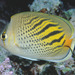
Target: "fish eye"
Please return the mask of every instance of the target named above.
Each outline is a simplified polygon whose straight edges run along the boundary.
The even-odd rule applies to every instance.
[[[1,35],[1,38],[4,42],[7,38],[7,35],[8,34],[4,33]]]

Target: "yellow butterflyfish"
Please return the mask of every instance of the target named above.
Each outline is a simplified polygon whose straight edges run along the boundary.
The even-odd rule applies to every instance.
[[[71,57],[73,49],[74,49],[74,41],[75,43],[74,39],[70,39],[74,32],[74,29],[72,25],[66,20],[60,17],[53,15],[49,15],[44,13],[34,12],[24,12],[16,14],[11,17],[11,21],[10,22],[4,30],[2,34],[1,32],[0,41],[0,45],[13,54],[21,57],[33,60],[43,60],[55,62],[59,62],[67,60],[70,56]]]

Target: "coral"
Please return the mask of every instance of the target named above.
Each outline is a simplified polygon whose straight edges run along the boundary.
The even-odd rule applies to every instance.
[[[10,68],[13,67],[9,64],[10,60],[9,58],[6,58],[5,61],[3,61],[0,65],[0,75],[12,75],[13,73],[13,71],[10,71]]]
[[[0,47],[0,62],[2,62],[7,56],[6,57],[7,52],[4,48]]]
[[[29,7],[31,11],[39,11],[44,8],[45,8],[49,11],[53,11],[52,12],[57,9],[57,7],[61,4],[60,0],[34,0],[34,2],[30,5],[29,3]]]
[[[30,71],[31,67],[32,61],[26,60],[17,56],[12,55],[10,56],[9,57],[11,61],[12,68],[14,68],[14,72],[18,75],[32,75]]]
[[[74,67],[75,61],[74,60],[71,56],[71,58],[61,63],[57,63],[55,66],[58,73],[59,71],[57,70],[61,70],[65,75],[68,75],[65,73],[69,72],[73,72],[74,74],[75,66]]]

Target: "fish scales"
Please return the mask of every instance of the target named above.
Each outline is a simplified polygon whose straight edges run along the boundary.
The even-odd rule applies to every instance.
[[[36,28],[34,27],[38,25],[39,26],[40,25],[41,26],[43,25],[39,24],[45,21],[44,19],[42,20],[39,19],[39,23],[38,21],[37,24],[33,24],[33,28],[32,29]],[[32,20],[36,19],[34,18],[35,19],[32,18],[29,22]],[[33,42],[35,43],[37,41],[34,40]],[[28,44],[29,39],[27,42]],[[50,20],[49,23],[50,25]],[[31,30],[30,32],[32,33]],[[34,34],[33,35],[35,38]],[[28,38],[27,36],[27,38],[26,41]],[[52,23],[51,22],[51,24],[52,24]],[[37,26],[37,28],[38,28],[38,27]],[[30,28],[29,27],[29,29],[30,29]],[[26,30],[26,29],[25,28],[25,30]],[[33,31],[34,31],[34,30],[33,29]],[[43,34],[44,34],[44,33],[43,32]],[[36,37],[37,37],[37,36],[36,35]],[[30,38],[31,38],[31,37],[30,36]],[[37,39],[36,38],[36,40],[37,40]],[[38,40],[39,40],[39,39],[38,38]],[[29,47],[28,46],[28,48],[29,48]],[[43,50],[44,50],[44,49],[43,48]]]
[[[36,25],[37,26],[37,25],[40,25],[42,27],[44,26],[42,24],[39,24],[45,21],[45,19],[43,19],[42,21],[39,19],[40,21],[38,22],[38,24]],[[28,23],[33,19],[34,20],[35,18],[32,18]],[[33,42],[36,42],[35,40],[37,40],[37,38],[33,41]],[[26,40],[29,38],[32,38],[27,36],[27,39]],[[35,25],[33,25],[33,28],[35,27]],[[32,33],[32,31],[30,31],[30,33]],[[54,25],[54,23],[53,23],[54,26],[56,26],[56,25]],[[35,37],[35,35],[33,34],[34,37]],[[49,27],[50,25],[48,25]],[[28,28],[29,30],[30,28]],[[44,32],[43,34],[45,34]],[[27,42],[28,43],[29,40]],[[49,24],[50,24],[50,21]],[[52,21],[51,24],[52,24]],[[34,28],[33,31],[34,31]],[[39,22],[41,22],[39,23]],[[25,24],[25,23],[24,23]],[[48,23],[47,24],[48,24]],[[47,26],[47,25],[46,26]],[[52,26],[52,25],[51,26]],[[43,28],[42,28],[43,29]],[[25,29],[26,30],[26,29]],[[29,32],[29,31],[28,32]],[[37,33],[36,33],[37,34]],[[37,36],[36,36],[37,37]],[[39,40],[39,39],[38,39]],[[37,42],[38,42],[38,41]]]
[[[51,60],[55,61],[64,59],[65,58],[69,58],[67,57],[71,56],[70,50],[69,48],[64,46],[67,39],[71,39],[69,38],[71,37],[73,33],[73,29],[72,25],[67,22],[66,20],[57,16],[44,14],[43,13],[29,12],[22,12],[24,13],[20,13],[12,16],[11,19],[11,20],[6,30],[6,33],[8,37],[4,42],[5,43],[4,47],[12,53],[16,55],[33,59]],[[72,48],[73,50],[73,47]]]

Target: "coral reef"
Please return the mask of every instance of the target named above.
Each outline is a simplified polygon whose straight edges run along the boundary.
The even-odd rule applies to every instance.
[[[0,75],[12,75],[13,73],[13,71],[10,71],[10,68],[13,66],[9,65],[10,60],[8,59],[10,58],[6,58],[5,61],[3,61],[0,65]]]
[[[0,61],[1,63],[4,59],[5,61],[5,59],[7,56],[6,57],[7,51],[1,47],[0,48]]]
[[[75,51],[74,49],[74,53],[73,57],[72,57],[68,60],[64,62],[60,63],[56,63],[44,61],[32,61],[25,59],[12,55],[6,51],[6,50],[1,47],[0,48],[0,75],[75,75]],[[0,0],[0,25],[3,25],[4,26],[8,24],[10,20],[10,17],[14,14],[19,12],[28,11],[40,11],[44,13],[47,13],[57,15],[62,17],[70,21],[74,27],[75,29],[75,7],[74,0],[34,0],[34,3],[33,0]],[[72,36],[75,37],[75,34]],[[4,29],[2,28],[0,27],[0,29]]]
[[[46,8],[49,12],[50,10],[52,14],[55,10],[57,10],[60,4],[61,4],[63,3],[58,0],[34,0],[34,2],[30,5],[29,3],[30,11],[39,11],[44,8]]]

